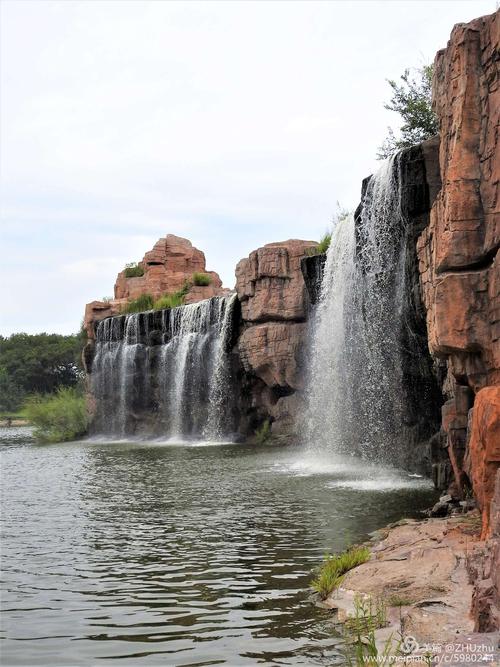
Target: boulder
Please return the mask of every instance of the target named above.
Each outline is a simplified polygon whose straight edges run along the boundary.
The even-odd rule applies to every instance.
[[[301,323],[268,322],[246,328],[241,335],[238,342],[238,347],[242,363],[246,372],[254,375],[262,380],[267,386],[275,391],[278,396],[286,392],[290,393],[303,386],[303,379],[300,367],[300,358],[307,326]]]
[[[482,539],[490,537],[492,530],[490,518],[491,504],[495,487],[495,483],[497,472],[500,466],[500,386],[492,386],[481,389],[476,396],[473,410],[466,464],[466,470],[472,482],[476,498],[482,513]]]
[[[240,261],[236,268],[236,288],[242,307],[242,318],[248,322],[283,321],[283,320],[304,321],[307,314],[307,298],[305,285],[301,269],[301,260],[307,255],[307,251],[317,245],[314,241],[290,240],[282,242],[271,243],[250,253],[249,257]]]

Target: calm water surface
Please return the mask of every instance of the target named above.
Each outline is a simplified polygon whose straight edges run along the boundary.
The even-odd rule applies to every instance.
[[[341,549],[387,522],[429,505],[434,496],[427,483],[388,471],[368,469],[355,462],[334,463],[331,459],[305,461],[302,450],[238,445],[195,446],[160,443],[107,443],[85,442],[39,446],[30,441],[29,429],[0,429],[2,500],[2,596],[1,661],[3,665],[109,665],[118,660],[125,665],[330,665],[343,663],[328,612],[316,608],[308,601],[310,573],[325,551]]]

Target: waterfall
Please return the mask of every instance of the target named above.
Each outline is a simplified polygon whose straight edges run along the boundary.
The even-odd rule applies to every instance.
[[[232,295],[227,297],[216,297],[192,304],[162,311],[152,311],[108,318],[99,323],[96,332],[96,350],[91,371],[91,388],[96,401],[94,433],[117,437],[125,437],[135,435],[181,439],[203,439],[220,440],[232,433],[235,393],[231,389],[232,380],[231,357],[233,315],[237,297]]]
[[[314,316],[311,367],[309,383],[305,435],[311,447],[341,453],[356,453],[367,458],[388,462],[401,462],[402,445],[406,435],[406,393],[404,370],[407,355],[411,354],[412,330],[408,310],[412,305],[407,272],[407,225],[402,211],[400,161],[399,154],[384,163],[376,174],[366,183],[360,213],[340,221],[335,227],[327,256],[319,302]]]

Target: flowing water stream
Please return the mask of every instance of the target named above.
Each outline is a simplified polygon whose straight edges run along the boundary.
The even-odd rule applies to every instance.
[[[315,450],[359,455],[369,459],[401,464],[405,453],[409,402],[404,373],[409,355],[419,356],[421,350],[412,344],[413,333],[410,310],[413,306],[407,263],[408,245],[407,222],[403,214],[399,154],[382,164],[380,170],[369,179],[364,192],[361,211],[356,218],[349,216],[336,224],[327,256],[319,303],[315,312],[305,434],[304,439]],[[423,403],[427,398],[422,395],[418,398]]]
[[[167,310],[108,318],[99,323],[96,334],[96,351],[92,366],[92,392],[96,401],[96,416],[93,426],[94,433],[116,437],[139,435],[171,437],[177,439],[203,439],[222,440],[232,430],[231,413],[232,396],[229,347],[232,334],[232,319],[237,295],[216,297],[193,304]]]
[[[320,562],[325,551],[342,549],[388,522],[414,513],[431,503],[435,495],[426,481],[350,459],[332,463],[329,456],[304,463],[301,449],[229,445],[197,446],[159,443],[106,443],[89,441],[39,446],[31,441],[29,429],[0,429],[2,508],[2,665],[50,666],[123,664],[172,666],[191,665],[321,665],[344,664],[329,613],[313,606],[307,596],[312,568]]]

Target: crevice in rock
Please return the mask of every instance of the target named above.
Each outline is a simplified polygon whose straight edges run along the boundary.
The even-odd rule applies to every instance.
[[[483,271],[490,268],[494,262],[500,246],[500,244],[498,244],[487,253],[480,259],[463,267],[456,267],[442,271],[443,272],[436,271],[436,275],[442,276],[465,273],[473,273]]]

